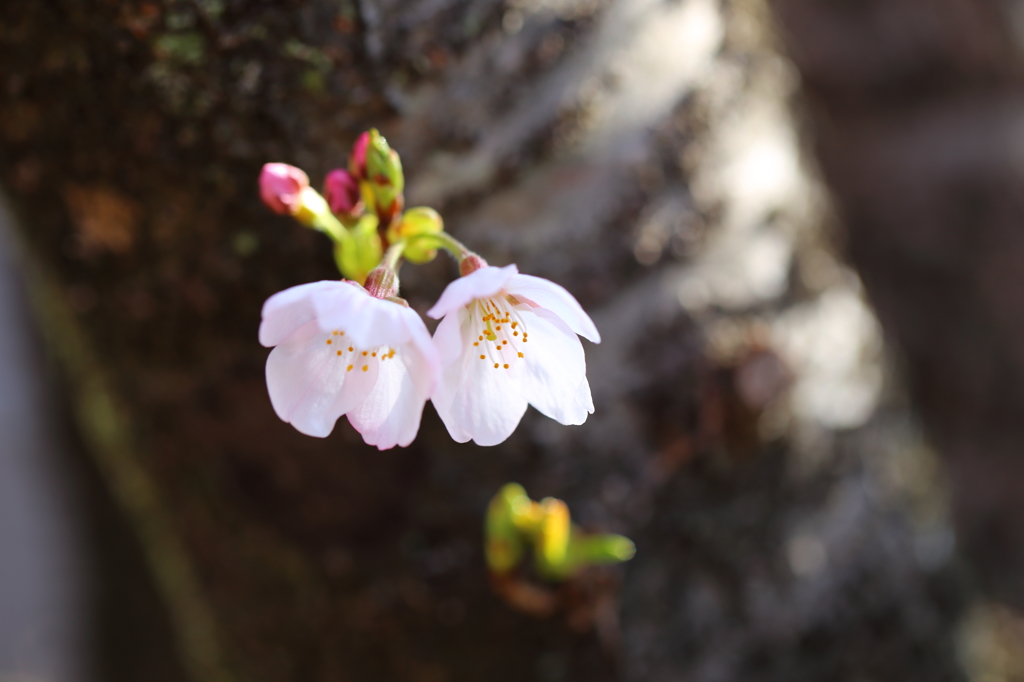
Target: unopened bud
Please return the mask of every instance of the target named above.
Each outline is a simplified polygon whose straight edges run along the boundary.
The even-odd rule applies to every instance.
[[[386,235],[389,242],[393,243],[403,240],[408,242],[403,252],[403,256],[410,262],[420,264],[432,261],[436,256],[437,250],[432,244],[432,240],[416,240],[420,237],[437,234],[443,231],[443,219],[434,209],[427,207],[415,207],[402,214],[401,219],[393,224],[387,231]]]
[[[365,284],[365,288],[370,295],[379,299],[390,299],[397,295],[399,287],[399,281],[397,275],[394,270],[384,267],[375,267],[367,276]]]
[[[262,200],[270,209],[279,214],[286,215],[294,215],[298,210],[301,191],[309,186],[308,176],[302,170],[290,165],[281,163],[268,163],[263,166],[259,179],[260,195]]]
[[[366,131],[357,138],[353,146],[349,161],[349,170],[356,179],[364,179],[366,176],[366,164],[367,152],[370,142],[371,133],[376,131]]]
[[[376,211],[383,224],[387,225],[400,213],[403,206],[404,175],[399,155],[390,148],[385,138],[374,129],[369,132],[366,154],[365,177],[371,188],[374,195]]]
[[[536,559],[542,572],[559,573],[565,570],[571,530],[570,514],[567,505],[561,500],[553,498],[546,498],[540,503],[544,514],[540,530]]]
[[[461,275],[464,276],[489,265],[483,258],[475,254],[470,254],[463,257],[460,261],[459,266]]]
[[[328,173],[324,182],[324,194],[332,212],[336,215],[340,214],[353,215],[359,212],[362,203],[359,182],[349,171],[342,169],[335,169]]]

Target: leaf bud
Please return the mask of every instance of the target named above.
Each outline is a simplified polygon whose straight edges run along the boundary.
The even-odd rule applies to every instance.
[[[436,256],[437,250],[430,239],[418,240],[419,237],[437,234],[443,231],[443,219],[434,209],[427,207],[414,207],[404,212],[400,220],[393,224],[388,228],[386,236],[389,242],[394,243],[405,239],[407,243],[402,255],[410,262],[420,264],[432,261]]]

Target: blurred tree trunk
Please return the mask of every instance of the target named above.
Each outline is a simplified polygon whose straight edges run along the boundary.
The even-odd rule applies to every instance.
[[[948,463],[959,539],[992,595],[1024,608],[1024,507],[1018,484],[1024,477],[1024,188],[1022,133],[1024,110],[1024,56],[1021,51],[1023,6],[1020,2],[902,0],[864,3],[770,0],[780,20],[785,47],[799,69],[817,157],[835,197],[848,235],[850,256],[858,268],[888,334],[898,343],[906,359],[912,392],[934,442]]]
[[[952,643],[964,596],[947,557],[918,561],[906,499],[883,497],[866,452],[907,418],[898,408],[860,430],[815,426],[823,455],[803,468],[790,431],[761,432],[758,419],[784,389],[786,371],[762,332],[790,308],[812,309],[841,287],[841,277],[815,286],[790,275],[805,260],[800,229],[818,229],[781,194],[751,208],[692,181],[716,168],[716,137],[758,97],[782,97],[759,83],[779,76],[778,58],[760,41],[764,20],[751,3],[611,1],[553,3],[441,2],[55,1],[4,4],[0,14],[0,180],[13,197],[42,274],[35,283],[54,352],[72,380],[80,424],[112,492],[143,543],[175,625],[178,643],[195,682],[222,680],[588,680],[960,679]],[[413,447],[382,453],[366,447],[344,420],[325,441],[302,436],[273,416],[262,376],[266,353],[255,341],[262,301],[285,287],[337,276],[324,239],[268,212],[257,200],[256,177],[264,161],[293,162],[317,180],[344,161],[353,138],[371,125],[381,129],[404,158],[410,205],[433,204],[454,232],[491,260],[560,281],[593,311],[605,343],[586,348],[598,412],[584,427],[563,428],[530,411],[510,441],[492,449],[453,445],[430,406]],[[1011,216],[985,192],[1011,186],[977,181],[940,196],[901,171],[960,151],[981,163],[972,146],[932,148],[886,129],[850,136],[843,93],[808,80],[837,128],[820,139],[828,178],[865,202],[847,202],[855,251],[893,329],[903,328],[873,259],[887,256],[898,239],[924,242],[947,204],[964,227],[974,205],[995,223]],[[563,592],[568,608],[543,621],[515,612],[490,593],[479,538],[487,499],[513,479],[535,496],[558,495],[588,527],[628,533],[641,551],[625,569],[592,576]],[[927,345],[907,342],[912,363],[940,387],[923,398],[955,391],[935,366],[958,356],[956,343],[995,343],[992,331],[967,329],[981,314],[939,265],[971,249],[954,240],[930,256],[931,279],[894,279],[893,296],[928,282],[951,294],[949,315],[914,309]],[[740,297],[687,309],[695,290],[678,287],[731,222],[743,228],[737,245],[768,244],[769,273]],[[999,93],[1009,88],[1009,67],[993,57],[1000,45],[971,37],[949,62]],[[403,294],[423,312],[455,271],[442,256],[432,266],[403,269]],[[1016,416],[1009,397],[996,405],[979,383],[972,415]],[[1010,345],[990,374],[975,374],[1012,393]],[[836,72],[866,79],[859,43],[850,43]],[[777,2],[799,49],[802,5]],[[707,337],[739,339],[729,357],[706,357]],[[866,153],[893,151],[888,188]],[[971,442],[961,414],[940,413],[959,444]],[[869,159],[847,175],[833,159]],[[991,278],[1009,266],[970,261]],[[911,182],[899,203],[874,202],[885,196]],[[766,271],[743,265],[726,284]],[[920,94],[943,90],[924,73]],[[872,112],[870,92],[849,111]],[[915,101],[883,81],[878,92]],[[932,45],[898,42],[909,54]]]

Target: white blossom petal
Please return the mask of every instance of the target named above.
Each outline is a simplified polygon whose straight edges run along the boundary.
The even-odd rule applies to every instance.
[[[418,388],[401,355],[380,361],[377,380],[373,388],[361,403],[347,413],[349,422],[360,433],[367,444],[376,446],[381,450],[390,449],[396,445],[407,446],[414,439],[419,428],[423,408],[426,401],[426,392],[422,386]]]
[[[533,314],[523,314],[524,322],[529,333],[529,341],[523,345],[523,366],[517,383],[521,396],[544,415],[566,425],[579,425],[585,421],[589,412],[577,402],[577,395],[582,382],[586,380],[586,366],[583,348],[576,334],[554,313],[539,308],[533,310]]]
[[[503,368],[495,369],[490,361],[480,361],[475,350],[459,357],[445,366],[432,397],[432,402],[453,439],[459,442],[474,440],[477,444],[485,446],[495,445],[507,439],[515,429],[525,412],[527,404],[516,389],[509,372]],[[447,315],[438,328],[452,329],[459,323],[459,311]],[[469,330],[471,323],[468,315],[462,315],[463,332]]]
[[[440,365],[436,350],[422,321],[416,313],[410,309],[398,306],[412,341],[400,348],[394,356],[381,359],[377,383],[361,405],[348,413],[349,421],[362,435],[366,443],[384,450],[399,445],[404,447],[410,444],[418,431],[425,402],[435,388]]]
[[[577,391],[575,402],[575,409],[584,411],[588,414],[593,414],[595,410],[590,387],[588,379],[585,376]]]
[[[327,345],[323,333],[314,321],[308,323],[294,333],[287,342],[274,348],[267,360],[266,376],[271,402],[278,416],[306,435],[324,437],[330,434],[337,419],[363,401],[373,387],[377,377],[377,363],[375,358],[361,358],[362,363],[352,371],[348,370],[351,353],[338,357],[336,345]]]
[[[468,304],[476,299],[485,298],[496,295],[518,271],[517,267],[513,264],[501,268],[490,266],[482,268],[455,280],[448,285],[435,305],[427,312],[428,316],[434,319],[438,319]]]
[[[345,287],[315,292],[312,298],[321,330],[339,329],[345,331],[353,342],[360,347],[374,349],[381,346],[397,346],[407,342],[409,335],[402,313],[409,310],[397,303],[372,297],[361,288],[347,283]]]
[[[492,364],[478,361],[462,363],[462,381],[455,385],[449,409],[437,409],[453,438],[460,443],[471,439],[479,445],[488,446],[496,445],[506,440],[517,427],[527,407],[527,401],[520,396],[506,370],[500,368],[494,369]],[[443,374],[439,386],[443,385],[448,377]]]
[[[574,297],[565,289],[559,285],[542,278],[528,275],[516,274],[508,282],[505,289],[516,298],[525,299],[542,308],[549,310],[563,320],[573,332],[595,343],[600,343],[600,336],[593,322]]]
[[[415,361],[411,364],[408,363],[410,372],[417,387],[422,387],[425,401],[434,390],[440,372],[441,362],[431,336],[419,314],[410,308],[400,307],[400,316],[403,320],[409,335],[410,342],[405,355],[410,357]]]
[[[312,300],[313,293],[327,291],[339,286],[349,286],[339,281],[320,281],[289,288],[270,297],[264,304],[262,311],[262,319],[259,331],[259,342],[266,347],[275,346],[286,340],[292,333],[315,318],[316,313]]]
[[[469,319],[465,309],[460,309],[445,316],[436,327],[433,338],[442,366],[447,366],[457,361],[461,356],[465,342],[464,337],[468,338],[469,331],[463,332],[462,325],[466,325],[468,330]]]

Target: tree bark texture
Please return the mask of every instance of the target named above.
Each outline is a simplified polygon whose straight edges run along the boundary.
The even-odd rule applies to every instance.
[[[915,400],[951,474],[958,537],[990,592],[1019,607],[1024,605],[1024,511],[1015,483],[1024,472],[1020,446],[1024,440],[1024,323],[1021,290],[1024,268],[1021,144],[1022,68],[1020,2],[812,2],[773,0],[788,50],[801,73],[817,156],[848,231],[850,257],[858,268],[887,331],[903,351]]]
[[[755,2],[604,0],[553,3],[170,0],[5,3],[0,15],[0,179],[14,201],[41,275],[36,284],[53,354],[64,360],[83,432],[115,498],[140,538],[171,615],[183,660],[193,680],[453,680],[962,680],[954,643],[967,592],[949,546],[940,480],[886,365],[854,277],[835,257],[820,190],[802,169],[786,101],[798,80],[772,48],[765,7]],[[285,287],[337,276],[325,239],[265,210],[255,180],[264,161],[293,162],[317,180],[344,161],[357,133],[378,126],[404,159],[408,205],[432,204],[454,234],[488,259],[563,283],[592,313],[605,341],[585,349],[598,412],[582,427],[562,427],[530,411],[510,441],[492,449],[452,443],[430,406],[413,446],[382,453],[367,447],[343,420],[327,440],[306,438],[274,417],[262,376],[267,352],[255,342],[261,303]],[[893,76],[884,51],[862,60],[875,11],[909,23],[933,12],[908,0],[859,8],[776,0],[794,55],[812,95],[822,163],[851,227],[851,247],[889,327],[903,343],[923,406],[951,463],[1012,463],[1017,369],[1012,339],[1014,295],[986,313],[976,302],[1012,270],[1013,184],[972,143],[929,145],[968,111],[978,139],[1000,150],[992,124],[1012,122],[1014,70],[981,21],[947,24],[943,13],[913,32],[918,42],[883,42],[908,62]],[[622,569],[591,572],[566,586],[540,586],[558,599],[557,614],[541,619],[519,612],[493,594],[482,559],[481,527],[488,498],[513,479],[532,495],[564,498],[580,524],[633,537],[639,554]],[[456,271],[443,256],[429,266],[402,269],[403,295],[422,313]],[[964,467],[954,476],[963,501],[982,502],[968,491],[982,468]],[[986,554],[977,515],[968,513],[965,540],[983,560]],[[984,17],[981,6],[949,2],[948,16]],[[990,449],[969,458],[981,425],[992,426]],[[915,105],[947,96],[926,121]],[[838,25],[840,10],[863,21]]]

